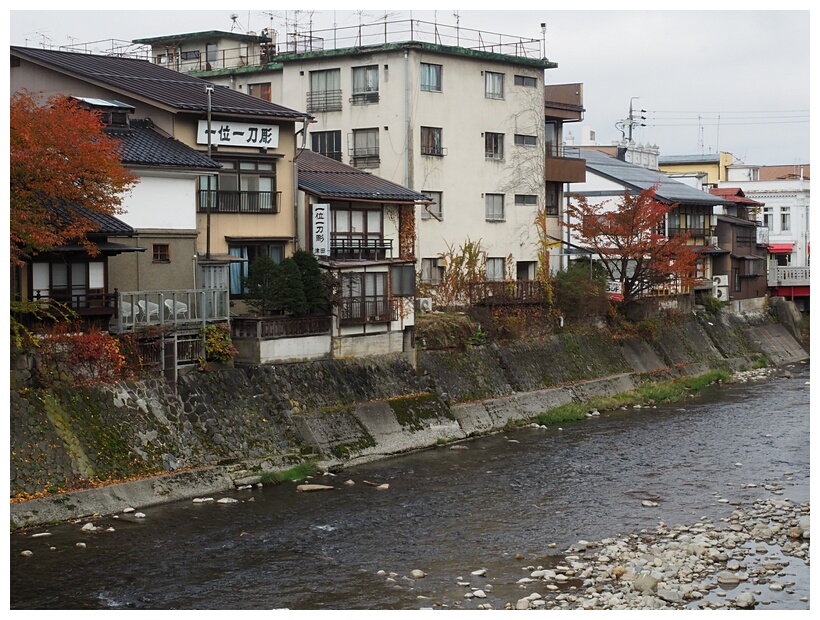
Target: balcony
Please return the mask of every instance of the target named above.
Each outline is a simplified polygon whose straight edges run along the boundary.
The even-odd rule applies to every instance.
[[[769,268],[768,281],[768,286],[773,287],[781,287],[810,286],[810,267],[785,267],[773,265]]]
[[[108,328],[115,333],[123,333],[137,331],[155,327],[177,330],[194,330],[211,323],[227,321],[230,317],[229,299],[228,290],[199,290],[177,290],[118,292],[116,296],[116,308]]]
[[[229,213],[268,214],[280,214],[281,191],[248,191],[226,190],[210,190],[210,209],[212,214]],[[208,209],[208,190],[198,190],[197,208],[199,213],[206,213]]]
[[[307,113],[342,111],[342,90],[326,90],[324,91],[312,91],[307,93],[306,97]]]
[[[502,305],[522,305],[546,303],[547,297],[542,282],[535,280],[507,280],[503,281],[495,281],[473,282],[469,284],[469,304],[475,306]]]
[[[547,182],[570,183],[583,183],[586,179],[586,161],[580,157],[580,149],[576,147],[566,147],[562,145],[548,144],[546,149],[545,160],[545,178]]]
[[[290,317],[240,317],[232,319],[231,324],[232,339],[281,339],[329,334],[332,326],[332,316],[326,315],[324,316]]]
[[[392,249],[393,239],[355,239],[334,237],[331,241],[330,248],[331,253],[329,257],[333,260],[380,260],[392,258]]]
[[[387,323],[398,320],[398,312],[399,300],[395,298],[389,298],[385,296],[364,296],[352,298],[344,298],[339,307],[339,320],[341,326],[371,323]]]

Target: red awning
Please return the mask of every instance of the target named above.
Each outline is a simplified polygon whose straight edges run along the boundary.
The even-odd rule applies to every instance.
[[[769,253],[791,253],[793,250],[793,243],[775,243],[773,244],[769,244],[768,247]]]

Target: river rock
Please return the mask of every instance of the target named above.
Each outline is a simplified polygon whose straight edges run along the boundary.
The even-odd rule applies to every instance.
[[[422,578],[426,576],[426,574],[423,570],[415,569],[411,571],[410,576],[416,579]]]
[[[29,557],[33,556],[33,552],[30,550],[24,550],[20,552],[20,556],[25,557]]]
[[[484,576],[486,573],[486,569],[482,568],[471,572],[471,575],[476,576]]]
[[[311,484],[301,484],[296,487],[296,492],[310,492],[326,490],[333,490],[335,487],[329,485]]]
[[[742,609],[746,609],[754,607],[757,603],[756,599],[752,593],[748,592],[743,592],[738,595],[735,600],[735,605]]]

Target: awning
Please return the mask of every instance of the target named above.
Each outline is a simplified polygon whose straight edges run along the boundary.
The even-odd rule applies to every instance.
[[[761,256],[751,255],[744,255],[732,254],[732,258],[744,260],[765,260],[765,258]]]
[[[793,250],[793,243],[773,243],[768,245],[769,253],[791,253]]]

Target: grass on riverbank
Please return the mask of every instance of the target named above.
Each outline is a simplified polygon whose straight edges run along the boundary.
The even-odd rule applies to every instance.
[[[311,462],[305,462],[297,465],[286,470],[269,472],[264,472],[261,476],[261,481],[263,485],[267,485],[280,484],[284,482],[291,482],[300,481],[316,474],[318,469],[315,463]]]
[[[701,391],[707,386],[717,382],[727,382],[731,380],[731,376],[727,371],[717,370],[695,377],[685,377],[663,382],[649,383],[632,390],[611,396],[596,397],[584,403],[567,403],[544,412],[529,420],[540,425],[548,425],[563,422],[583,419],[589,411],[596,409],[600,411],[614,410],[626,406],[677,402]]]

